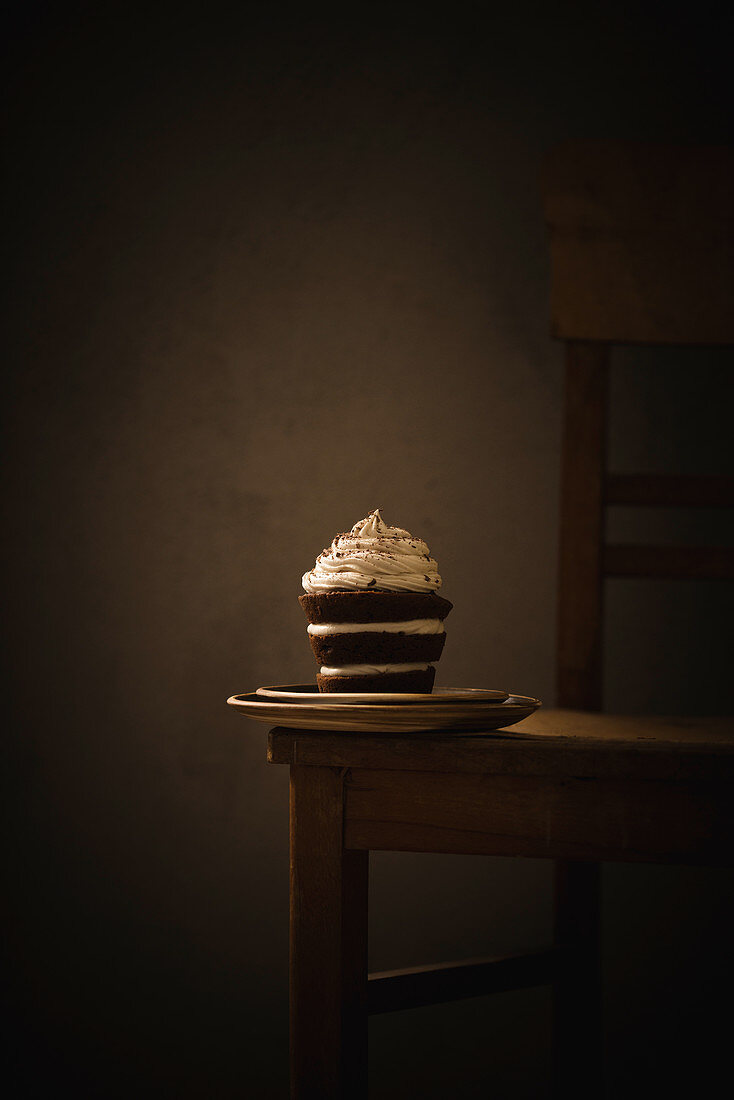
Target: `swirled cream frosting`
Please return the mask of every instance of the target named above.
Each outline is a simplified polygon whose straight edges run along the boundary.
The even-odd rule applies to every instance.
[[[302,576],[302,588],[310,595],[340,590],[371,589],[391,591],[436,592],[442,583],[437,564],[424,541],[411,535],[407,530],[387,525],[381,517],[380,510],[376,509],[353,526],[349,533],[338,534],[330,546],[319,555],[313,569]]]

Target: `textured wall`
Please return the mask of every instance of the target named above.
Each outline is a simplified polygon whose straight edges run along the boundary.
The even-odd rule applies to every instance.
[[[23,7],[11,32],[11,382],[6,390],[10,460],[10,654],[16,688],[16,807],[11,837],[13,1014],[19,1024],[17,1095],[63,1080],[87,1095],[284,1096],[287,1076],[287,773],[265,766],[265,727],[240,720],[223,706],[228,694],[314,674],[297,597],[301,575],[325,543],[373,508],[429,541],[455,607],[440,675],[444,683],[497,685],[551,699],[562,359],[547,335],[547,264],[537,180],[543,150],[567,136],[722,141],[726,125],[722,37],[669,13],[664,26],[603,3],[588,11],[510,12],[485,25],[479,7],[453,8],[449,24],[412,12],[355,6],[336,20],[186,9],[137,17],[129,6]],[[607,875],[609,1015],[614,1086],[627,1096],[694,1020],[707,989],[698,976],[698,946],[723,924],[729,876],[610,868]],[[539,862],[387,856],[374,857],[372,953],[376,968],[531,946],[549,935],[549,869]],[[373,1037],[375,1096],[542,1096],[548,1044],[547,998],[543,990],[376,1021]],[[611,701],[696,708],[704,675],[708,704],[727,668],[701,656],[701,635],[717,636],[721,596],[699,588],[676,600],[626,589],[610,626]],[[687,359],[662,380],[674,456],[690,469],[725,453],[721,399],[729,374],[716,353],[710,389],[668,398],[668,380],[691,378]],[[659,453],[661,375],[655,363],[625,361],[614,392],[618,464]],[[692,948],[666,924],[665,951],[653,947],[672,908],[684,914]],[[679,665],[646,688],[666,645]],[[621,637],[632,622],[640,639],[630,666]],[[646,1012],[660,1017],[642,1046],[635,1034]],[[654,606],[679,609],[662,629],[652,626]],[[684,986],[685,1002],[669,1007],[665,983]]]

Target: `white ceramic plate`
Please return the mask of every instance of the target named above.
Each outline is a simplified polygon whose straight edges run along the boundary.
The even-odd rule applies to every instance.
[[[539,700],[529,697],[510,695],[505,702],[453,702],[442,705],[419,703],[405,703],[398,705],[364,704],[317,704],[309,702],[291,702],[264,697],[255,693],[231,696],[227,702],[242,715],[273,726],[328,731],[382,733],[406,733],[440,730],[450,733],[493,731],[514,725],[530,715],[542,704]]]
[[[508,693],[503,691],[477,688],[440,688],[429,694],[417,693],[383,693],[373,692],[351,693],[321,693],[315,690],[313,684],[298,684],[257,688],[256,695],[285,702],[307,702],[322,705],[366,704],[401,705],[409,703],[434,704],[488,702],[503,703],[508,697]]]

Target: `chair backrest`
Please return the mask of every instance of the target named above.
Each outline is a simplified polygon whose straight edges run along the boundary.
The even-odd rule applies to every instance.
[[[718,547],[660,547],[604,544],[604,511],[610,505],[733,507],[734,477],[607,473],[606,462],[607,381],[611,347],[616,344],[734,345],[734,150],[724,147],[677,147],[622,143],[584,142],[559,145],[545,159],[542,184],[545,216],[550,235],[552,335],[566,343],[566,384],[561,476],[557,669],[557,697],[559,706],[594,710],[601,709],[603,581],[605,577],[734,577],[734,549]]]

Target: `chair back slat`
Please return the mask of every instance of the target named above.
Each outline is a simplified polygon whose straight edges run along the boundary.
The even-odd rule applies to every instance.
[[[734,477],[713,475],[607,474],[604,484],[604,505],[617,505],[650,507],[707,508],[721,508],[734,507]]]
[[[588,143],[558,145],[546,158],[543,172],[544,210],[550,234],[551,288],[551,331],[557,338],[625,343],[684,344],[734,344],[734,311],[731,294],[734,283],[734,150],[726,147],[685,148],[626,143]]]
[[[602,551],[602,575],[609,577],[628,577],[666,579],[734,579],[734,548],[725,547],[628,545],[606,545]]]

